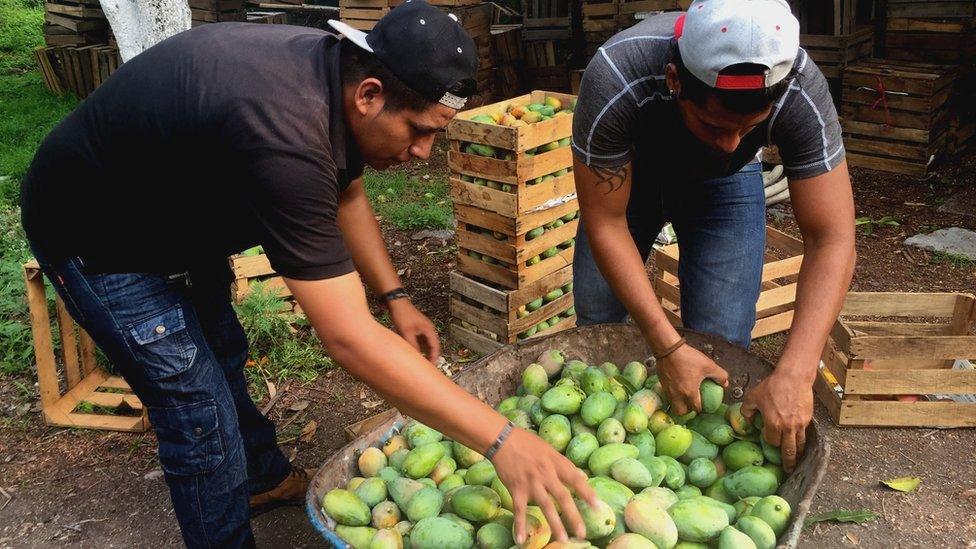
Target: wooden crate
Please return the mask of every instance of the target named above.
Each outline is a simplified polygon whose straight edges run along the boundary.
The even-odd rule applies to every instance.
[[[838,79],[842,76],[844,69],[851,64],[862,59],[871,57],[874,45],[874,30],[868,26],[851,34],[835,36],[831,35],[809,35],[805,34],[800,36],[800,44],[817,64],[827,79]]]
[[[571,264],[518,290],[506,290],[497,288],[457,272],[452,272],[450,281],[451,291],[452,332],[460,343],[480,352],[484,352],[482,341],[470,336],[474,335],[489,339],[494,348],[529,337],[554,333],[575,326],[575,311],[573,307],[572,278]],[[546,302],[539,308],[530,312],[525,309],[526,305],[557,289],[561,289],[564,293],[554,300]],[[558,323],[528,337],[527,332],[540,323],[556,318]]]
[[[79,98],[85,98],[121,66],[121,60],[117,47],[105,45],[90,45],[88,46],[48,46],[35,49],[35,59],[44,78],[46,87],[58,96],[69,90]]]
[[[761,291],[757,303],[756,322],[752,331],[752,339],[784,331],[790,328],[793,320],[796,291],[796,278],[803,260],[803,245],[801,241],[767,225],[766,232],[767,253],[761,279]],[[654,285],[655,291],[661,300],[666,315],[675,326],[681,326],[680,311],[680,288],[677,276],[678,272],[679,252],[678,244],[672,244],[655,250],[655,262],[657,273]]]
[[[391,0],[340,0],[339,4],[340,12],[340,20],[357,29],[367,31],[371,30],[375,25],[391,8]]]
[[[974,295],[946,293],[853,293],[847,295],[843,309],[832,330],[822,356],[823,365],[815,382],[814,390],[837,425],[933,427],[976,427],[976,403],[932,400],[925,395],[961,395],[976,394],[976,371],[951,369],[956,359],[976,359],[976,336],[972,331],[976,316]]]
[[[619,0],[619,4],[618,25],[620,29],[628,28],[638,23],[648,13],[663,11],[670,11],[678,9],[678,5],[676,0]]]
[[[976,17],[976,4],[971,0],[886,0],[885,5],[888,20],[937,18],[950,19],[971,19]]]
[[[267,24],[287,24],[287,15],[285,12],[275,11],[249,11],[246,16],[246,20],[250,23]]]
[[[277,275],[265,254],[248,256],[236,254],[229,258],[230,266],[235,277],[231,287],[232,298],[235,302],[239,302],[253,292],[254,283],[262,283],[266,288],[275,290],[285,301],[282,312],[293,312],[301,315],[301,309],[294,300],[291,292],[281,276]]]
[[[571,8],[569,0],[523,0],[523,39],[528,40],[567,40],[572,37],[571,22]]]
[[[791,0],[790,4],[793,12],[799,21],[801,34],[849,35],[856,32],[857,26],[858,4],[857,0]]]
[[[531,42],[523,42],[524,54],[524,61],[526,69],[526,85],[533,89],[543,89],[561,92],[569,92],[569,60],[572,55],[569,51],[570,41],[543,40]]]
[[[27,298],[31,321],[41,404],[45,423],[54,426],[136,432],[143,432],[150,426],[145,408],[122,378],[110,374],[97,364],[96,347],[88,333],[74,322],[60,297],[56,298],[55,306],[57,327],[61,344],[56,357],[44,278],[37,262],[33,260],[24,265]],[[115,414],[99,414],[76,411],[82,402],[110,410]],[[62,371],[59,375],[59,358]],[[64,383],[59,378],[62,374]]]
[[[849,165],[921,177],[926,175],[931,161],[944,152],[948,124],[951,117],[950,101],[955,73],[952,67],[911,62],[868,59],[851,65],[844,72],[841,110],[844,141]],[[883,86],[886,106],[879,102]]]

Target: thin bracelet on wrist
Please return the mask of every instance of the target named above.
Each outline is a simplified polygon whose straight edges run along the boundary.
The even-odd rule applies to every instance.
[[[389,303],[394,300],[401,299],[409,299],[409,295],[403,287],[398,287],[380,296],[380,307],[387,309],[389,308]]]
[[[677,342],[660,353],[655,354],[654,358],[659,361],[665,358],[673,353],[683,346],[687,343],[686,338],[681,337]]]
[[[492,446],[488,448],[484,454],[484,457],[490,462],[510,435],[514,429],[514,424],[510,421],[508,421],[501,432],[496,439]]]

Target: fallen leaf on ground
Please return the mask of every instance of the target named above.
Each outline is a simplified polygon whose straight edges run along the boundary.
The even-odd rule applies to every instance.
[[[376,407],[383,403],[382,399],[375,401],[366,401],[362,402],[362,406],[367,409],[371,409]]]
[[[921,483],[921,479],[918,477],[900,477],[882,481],[881,483],[895,490],[902,492],[911,492],[916,490]]]
[[[314,420],[310,420],[303,428],[299,436],[299,441],[307,443],[312,441],[317,430],[317,422]]]
[[[862,523],[877,519],[878,515],[869,509],[850,510],[840,509],[809,516],[805,520],[804,525],[809,526],[816,523],[823,522],[839,522]]]
[[[306,409],[310,404],[308,400],[300,400],[295,402],[289,407],[289,411],[298,412]]]
[[[851,533],[846,533],[846,538],[854,545],[858,545],[859,541],[858,537]]]
[[[268,396],[269,400],[274,399],[277,394],[276,385],[272,382],[266,379],[265,378],[265,382],[268,392]]]

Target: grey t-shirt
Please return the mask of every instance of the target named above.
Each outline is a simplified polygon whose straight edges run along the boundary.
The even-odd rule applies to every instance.
[[[576,157],[588,166],[614,168],[633,160],[635,184],[648,177],[696,181],[731,175],[755,159],[761,146],[777,144],[788,177],[799,180],[829,172],[845,158],[838,117],[824,75],[802,48],[796,60],[796,74],[783,97],[775,105],[769,118],[744,137],[735,153],[725,154],[706,146],[693,137],[684,125],[666,84],[665,69],[676,46],[673,29],[680,12],[668,12],[651,17],[611,38],[595,55],[585,70],[574,117],[573,146]]]

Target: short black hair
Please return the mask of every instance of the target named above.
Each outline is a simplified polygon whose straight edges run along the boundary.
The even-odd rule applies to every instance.
[[[713,88],[693,75],[684,65],[678,47],[673,48],[672,62],[677,67],[678,79],[681,85],[681,98],[689,100],[699,106],[703,106],[709,97],[714,95],[723,107],[730,111],[740,114],[750,114],[762,111],[780,99],[787,90],[796,73],[795,68],[784,78],[779,82],[770,87],[759,90],[727,90]],[[731,66],[722,71],[722,74],[735,75],[748,75],[761,74],[767,70],[763,65],[744,63]]]
[[[428,99],[409,87],[380,62],[375,55],[359,47],[347,39],[341,39],[340,44],[340,76],[344,86],[356,84],[368,78],[377,78],[383,85],[383,93],[385,100],[384,109],[395,112],[405,110],[421,112],[436,104],[436,102]]]

